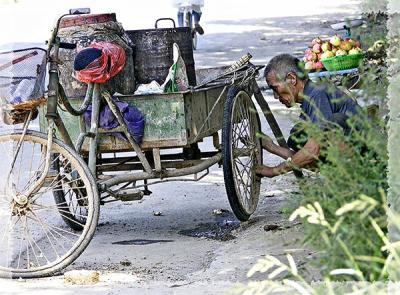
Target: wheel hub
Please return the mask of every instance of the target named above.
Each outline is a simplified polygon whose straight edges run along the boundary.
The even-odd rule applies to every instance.
[[[29,199],[27,196],[23,195],[17,195],[15,196],[14,196],[12,201],[11,202],[11,206],[12,214],[15,215],[19,216],[26,215],[27,213],[30,209],[29,203]]]

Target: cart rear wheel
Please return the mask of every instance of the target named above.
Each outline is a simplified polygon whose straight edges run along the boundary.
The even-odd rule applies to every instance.
[[[239,220],[244,221],[248,220],[257,207],[260,190],[260,178],[255,174],[254,167],[262,163],[262,156],[261,141],[257,134],[260,129],[260,123],[258,115],[254,105],[249,95],[244,91],[236,87],[231,87],[228,92],[224,107],[224,119],[222,133],[224,181],[230,205],[235,215]]]
[[[96,183],[85,163],[75,151],[59,140],[53,139],[51,150],[52,161],[60,161],[59,171],[50,170],[42,187],[34,194],[24,197],[24,193],[40,177],[45,165],[45,158],[47,147],[47,135],[36,132],[28,132],[23,138],[21,148],[16,158],[15,164],[11,171],[11,163],[16,146],[21,137],[21,131],[0,135],[0,150],[2,154],[0,186],[0,277],[17,278],[29,278],[46,276],[57,272],[69,265],[82,253],[89,243],[93,236],[96,228],[99,214],[99,198]],[[78,232],[65,225],[61,217],[68,218],[70,211],[66,205],[56,204],[51,192],[61,188],[66,192],[77,193],[80,189],[84,188],[86,192],[85,196],[77,197],[87,209],[86,222],[79,223],[83,230]],[[10,172],[11,178],[7,177]]]
[[[62,156],[64,155],[54,154],[52,161],[54,170],[57,172],[57,181],[58,185],[53,188],[53,196],[63,220],[72,230],[79,231],[83,231],[83,226],[86,222],[88,214],[87,199],[87,192],[82,181],[80,180],[76,180],[78,177],[77,173],[71,171],[71,166],[65,164],[69,161]]]

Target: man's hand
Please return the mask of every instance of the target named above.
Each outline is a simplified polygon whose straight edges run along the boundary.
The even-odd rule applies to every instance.
[[[291,171],[295,168],[299,169],[307,167],[311,165],[314,165],[317,158],[319,154],[320,148],[314,139],[309,139],[303,148],[299,151],[295,153],[290,161],[286,161],[281,163],[275,167],[264,166],[260,166],[255,168],[255,173],[261,176],[267,177],[271,178],[284,173]]]

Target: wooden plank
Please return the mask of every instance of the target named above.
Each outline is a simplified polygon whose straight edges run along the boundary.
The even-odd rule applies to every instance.
[[[204,122],[207,115],[206,102],[205,91],[197,91],[199,92],[186,93],[184,97],[185,103],[186,123],[189,140],[187,141],[192,142],[191,138],[192,139],[196,137],[201,131],[202,133],[201,127]]]
[[[224,94],[223,91],[225,86],[218,86],[220,87],[211,88],[205,91],[196,91],[196,96],[189,93],[185,95],[185,105],[187,116],[186,118],[188,130],[188,143],[194,143],[199,141],[205,137],[211,136],[216,132],[222,128],[224,103],[226,98],[226,91]],[[221,93],[222,95],[217,104],[215,105]]]
[[[160,154],[160,150],[159,148],[155,148],[151,151],[153,152],[153,157],[155,169],[156,172],[161,172],[162,169],[161,164]]]

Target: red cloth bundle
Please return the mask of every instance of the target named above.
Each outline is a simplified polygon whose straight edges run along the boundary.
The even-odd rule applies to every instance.
[[[82,50],[77,54],[76,58],[79,58],[79,54],[86,49],[91,48],[95,48],[99,49],[103,52],[99,57],[88,64],[85,68],[75,72],[76,79],[82,82],[89,83],[89,82],[98,83],[103,83],[107,81],[112,77],[119,73],[124,67],[125,63],[125,50],[120,46],[116,44],[107,42],[94,42],[86,48]]]

